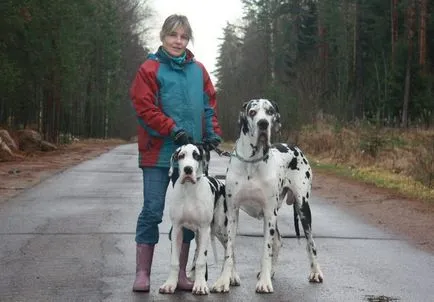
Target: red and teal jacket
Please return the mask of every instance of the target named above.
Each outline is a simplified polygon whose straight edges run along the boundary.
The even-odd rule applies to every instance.
[[[163,51],[161,47],[156,53],[150,54],[140,67],[137,73],[130,90],[130,95],[138,120],[139,167],[170,167],[170,157],[177,147],[174,143],[172,136],[174,132],[183,129],[193,137],[194,142],[199,143],[206,139],[221,139],[221,129],[218,123],[216,108],[216,93],[208,73],[202,64],[194,59],[194,55],[187,49],[186,59],[183,64],[178,64]]]

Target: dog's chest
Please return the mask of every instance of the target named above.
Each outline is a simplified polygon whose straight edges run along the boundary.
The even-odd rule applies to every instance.
[[[238,162],[234,162],[230,165],[226,182],[227,196],[232,199],[232,203],[236,204],[248,214],[253,217],[262,218],[264,214],[264,210],[271,211],[280,206],[279,193],[283,184],[284,172],[284,168],[281,157],[271,153],[268,161],[258,164],[249,164]]]
[[[254,177],[249,179],[245,179],[238,182],[238,187],[236,184],[233,188],[233,203],[237,205],[242,209],[248,214],[253,217],[260,218],[264,216],[264,211],[270,207],[270,202],[274,203],[276,198],[276,194],[274,177],[267,179],[262,179]],[[274,204],[272,207],[274,208]]]
[[[167,200],[169,203],[171,220],[176,221],[183,226],[195,231],[199,228],[211,223],[213,215],[214,195],[211,191],[207,182],[200,182],[194,185],[190,184],[178,185],[168,190],[167,195]]]

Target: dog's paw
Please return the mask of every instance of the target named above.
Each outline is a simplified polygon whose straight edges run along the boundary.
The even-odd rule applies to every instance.
[[[260,278],[257,283],[256,286],[256,292],[259,293],[272,293],[274,290],[272,285],[271,278]]]
[[[205,295],[209,294],[209,289],[206,281],[205,280],[203,281],[196,281],[194,284],[192,291],[193,294],[198,295]]]
[[[176,281],[174,282],[166,281],[159,289],[159,293],[164,294],[172,294],[174,293],[177,286],[177,282]]]
[[[220,277],[219,278],[214,284],[211,289],[211,292],[216,293],[225,293],[229,292],[230,278]]]
[[[324,280],[322,271],[319,268],[318,270],[312,271],[309,276],[309,282],[314,283],[322,283],[323,281]]]
[[[239,286],[241,282],[240,278],[237,272],[235,271],[233,271],[230,278],[230,285],[233,286]]]

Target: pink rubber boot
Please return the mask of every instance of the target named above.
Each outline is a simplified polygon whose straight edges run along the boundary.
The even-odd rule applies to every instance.
[[[188,258],[190,243],[182,243],[180,255],[179,261],[180,260],[178,280],[177,289],[180,290],[191,291],[193,287],[194,283],[195,282],[193,282],[187,278],[186,272],[186,268],[188,260]]]
[[[149,292],[150,288],[150,279],[151,267],[153,258],[154,250],[154,245],[142,244],[137,244],[136,249],[136,276],[133,287],[133,291],[140,292]]]

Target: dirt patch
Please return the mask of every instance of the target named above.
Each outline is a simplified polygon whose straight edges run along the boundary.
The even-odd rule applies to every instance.
[[[342,208],[348,212],[361,218],[365,221],[378,227],[402,236],[419,248],[429,252],[434,253],[434,217],[434,206],[432,203],[416,200],[406,198],[389,189],[383,189],[367,184],[325,173],[316,172],[314,175],[313,195],[317,196],[321,196],[332,203]]]
[[[0,207],[2,202],[37,184],[53,174],[60,172],[83,161],[94,158],[125,142],[118,140],[86,140],[82,142],[76,142],[72,144],[60,146],[58,150],[47,152],[37,152],[25,154],[18,154],[21,156],[15,160],[4,162],[0,162]]]
[[[332,203],[376,226],[401,235],[420,249],[434,253],[434,204],[405,198],[390,190],[380,188],[322,172],[315,171],[313,192],[314,196],[321,196]],[[1,203],[50,176],[72,166],[105,153],[124,142],[109,140],[90,140],[92,141],[81,142],[59,148],[59,150],[48,152],[40,152],[25,156],[21,159],[9,162],[0,162],[0,208]]]

